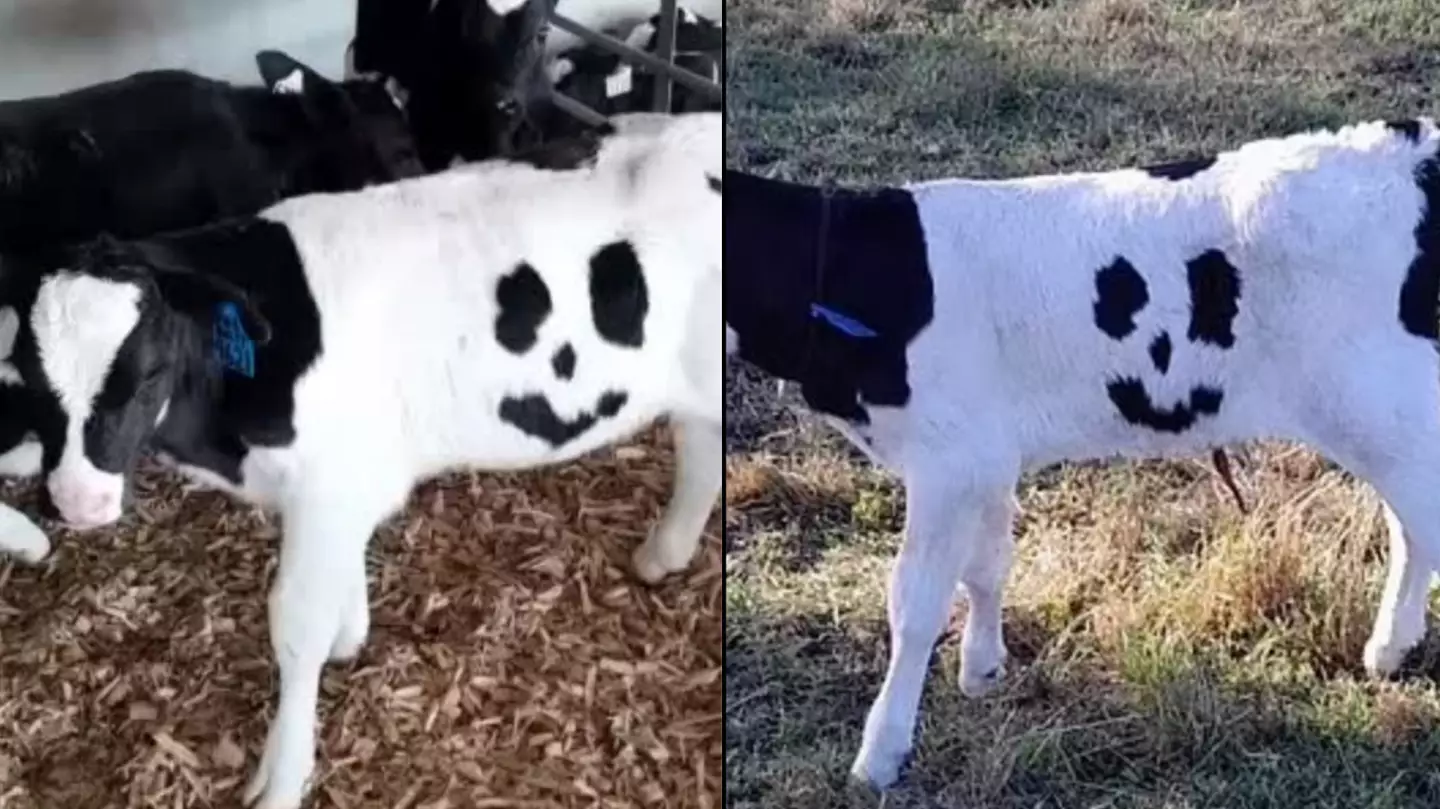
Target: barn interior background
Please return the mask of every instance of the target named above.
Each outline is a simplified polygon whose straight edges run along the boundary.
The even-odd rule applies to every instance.
[[[320,763],[310,805],[320,807],[719,806],[721,768],[721,565],[717,519],[691,569],[654,589],[635,582],[628,554],[655,522],[671,487],[673,465],[668,430],[658,425],[631,442],[559,468],[512,475],[460,474],[416,488],[407,511],[388,522],[369,547],[372,636],[356,663],[327,666],[322,685]],[[136,476],[136,506],[118,527],[86,535],[52,532],[56,552],[38,569],[0,560],[0,809],[231,806],[260,751],[275,684],[264,611],[279,529],[262,514],[151,466]],[[151,68],[182,68],[240,83],[256,83],[254,51],[276,47],[338,80],[356,9],[344,0],[0,0],[0,100],[53,93]],[[35,512],[34,484],[11,482],[0,495]]]

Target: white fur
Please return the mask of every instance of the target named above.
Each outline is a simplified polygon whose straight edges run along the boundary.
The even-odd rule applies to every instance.
[[[138,323],[140,290],[137,286],[66,272],[47,279],[39,289],[30,317],[44,372],[67,414],[66,444],[58,465],[46,481],[56,505],[77,528],[96,527],[120,518],[125,477],[97,469],[84,454],[83,430],[121,342]]]
[[[325,659],[354,655],[368,631],[363,552],[376,524],[401,507],[416,481],[459,467],[517,469],[564,462],[628,437],[663,415],[674,419],[678,445],[675,493],[656,530],[633,556],[637,574],[652,582],[689,564],[721,487],[720,200],[704,178],[721,174],[721,117],[712,114],[679,117],[607,139],[592,170],[559,172],[508,164],[470,164],[443,173],[357,192],[292,198],[263,215],[290,228],[321,312],[324,354],[295,387],[295,443],[282,449],[254,449],[243,463],[244,484],[235,493],[282,512],[285,536],[270,600],[271,639],[280,671],[279,702],[262,760],[245,796],[266,809],[295,809],[313,767],[317,684]],[[124,337],[134,298],[102,284],[81,285],[62,275],[43,290],[37,333],[67,410],[83,414]],[[643,348],[612,346],[595,333],[590,309],[589,260],[599,247],[624,238],[634,245],[644,269],[649,301]],[[543,277],[554,305],[532,348],[521,357],[504,350],[494,339],[496,281],[524,260]],[[496,417],[502,396],[544,392],[563,418],[594,408],[609,389],[629,394],[625,407],[558,451]],[[567,341],[579,357],[573,380],[556,380],[549,358]],[[72,436],[59,474],[71,474],[79,442]]]
[[[298,68],[286,76],[274,82],[270,88],[277,94],[291,94],[300,95],[304,93],[304,71]]]
[[[912,397],[905,408],[870,408],[871,426],[848,433],[904,479],[908,499],[905,541],[890,581],[891,658],[883,686],[868,716],[853,775],[882,787],[894,782],[911,741],[930,648],[941,630],[958,581],[972,607],[963,639],[962,691],[975,696],[996,686],[1005,661],[998,599],[1009,567],[1014,487],[1024,471],[1063,460],[1174,456],[1253,439],[1287,439],[1307,443],[1373,484],[1389,506],[1392,566],[1364,663],[1377,674],[1391,672],[1424,632],[1429,575],[1440,556],[1440,383],[1435,346],[1403,330],[1398,318],[1399,290],[1417,250],[1414,232],[1425,207],[1413,173],[1440,145],[1434,122],[1423,120],[1418,145],[1378,123],[1253,142],[1220,156],[1213,168],[1177,182],[1130,170],[992,181],[948,180],[912,184],[935,285],[934,319],[907,350]],[[1240,272],[1241,296],[1230,350],[1187,340],[1190,301],[1185,262],[1211,247],[1221,249]],[[1110,377],[1141,377],[1158,407],[1171,407],[1198,383],[1217,385],[1225,391],[1220,413],[1175,436],[1132,425],[1118,414],[1105,389]],[[1136,318],[1137,330],[1117,342],[1094,324],[1095,273],[1123,255],[1147,281],[1150,300]],[[1175,347],[1169,373],[1162,376],[1151,364],[1146,347],[1163,328]]]

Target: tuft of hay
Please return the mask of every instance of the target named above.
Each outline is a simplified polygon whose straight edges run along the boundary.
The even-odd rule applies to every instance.
[[[673,458],[666,430],[657,427],[627,445],[564,466],[514,475],[461,474],[418,486],[406,511],[383,526],[369,547],[372,634],[357,662],[327,665],[321,687],[319,758],[310,807],[425,809],[480,807],[718,807],[721,771],[721,565],[717,518],[692,567],[652,589],[630,575],[628,554],[644,539],[670,495]],[[0,808],[17,809],[233,805],[261,750],[276,688],[264,609],[280,531],[275,522],[216,493],[192,491],[170,474],[147,468],[137,478],[137,506],[118,528],[84,535],[56,533],[53,557],[37,569],[0,563]],[[34,491],[12,485],[8,502],[24,501]]]

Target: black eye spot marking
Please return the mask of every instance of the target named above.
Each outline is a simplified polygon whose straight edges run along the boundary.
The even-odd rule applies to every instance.
[[[1199,386],[1192,389],[1187,402],[1168,409],[1157,408],[1140,380],[1133,378],[1122,378],[1110,382],[1107,387],[1110,398],[1122,417],[1132,424],[1146,427],[1161,432],[1180,433],[1192,427],[1201,415],[1215,416],[1219,411],[1224,395],[1222,390],[1209,386]]]
[[[520,397],[505,397],[501,402],[498,413],[500,419],[516,427],[526,434],[542,439],[557,449],[574,440],[594,426],[600,418],[610,418],[618,414],[628,400],[628,395],[622,392],[610,391],[602,395],[594,413],[581,411],[574,419],[566,420],[558,416],[547,398],[540,394],[531,394]]]
[[[590,288],[592,315],[597,332],[608,342],[629,347],[641,347],[644,339],[644,320],[648,310],[648,294],[643,272],[632,245],[626,241],[619,241],[603,246],[590,260]]]
[[[1162,374],[1167,373],[1170,366],[1172,351],[1171,341],[1167,332],[1162,332],[1150,343],[1149,354],[1157,370]]]
[[[552,357],[551,362],[552,368],[556,376],[561,379],[568,380],[572,379],[575,371],[576,361],[576,354],[571,344],[565,343]]]
[[[1189,159],[1145,166],[1141,169],[1154,178],[1178,181],[1190,178],[1210,168],[1217,161],[1214,156]]]
[[[1098,271],[1095,278],[1097,299],[1094,304],[1094,314],[1096,326],[1115,340],[1122,340],[1136,328],[1134,317],[1147,305],[1149,299],[1147,286],[1144,279],[1126,259],[1118,256],[1113,263]]]
[[[1187,262],[1187,271],[1192,300],[1192,315],[1187,337],[1193,342],[1203,342],[1228,349],[1234,346],[1233,322],[1238,313],[1238,304],[1241,294],[1241,286],[1238,271],[1220,250],[1211,249]]]
[[[496,287],[496,300],[499,311],[496,317],[495,332],[497,341],[507,350],[516,354],[523,354],[536,343],[538,329],[551,312],[552,304],[548,289],[541,277],[528,263],[521,262],[511,273],[501,278]]]

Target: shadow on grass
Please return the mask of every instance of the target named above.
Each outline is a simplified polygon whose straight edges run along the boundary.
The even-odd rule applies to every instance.
[[[1012,609],[1005,616],[1013,652],[1011,678],[997,695],[977,701],[963,699],[956,686],[958,637],[944,639],[932,661],[919,721],[915,756],[902,782],[885,795],[884,807],[963,807],[967,809],[1099,806],[1114,807],[1415,807],[1440,805],[1435,699],[1408,689],[1375,688],[1351,681],[1262,680],[1215,659],[1140,647],[1120,653],[1120,660],[1046,660],[1046,648],[1055,640],[1040,618]],[[726,771],[729,808],[877,805],[848,786],[846,774],[858,746],[866,712],[883,678],[888,644],[886,627],[879,620],[839,624],[828,614],[801,614],[783,619],[732,610],[726,628]]]

